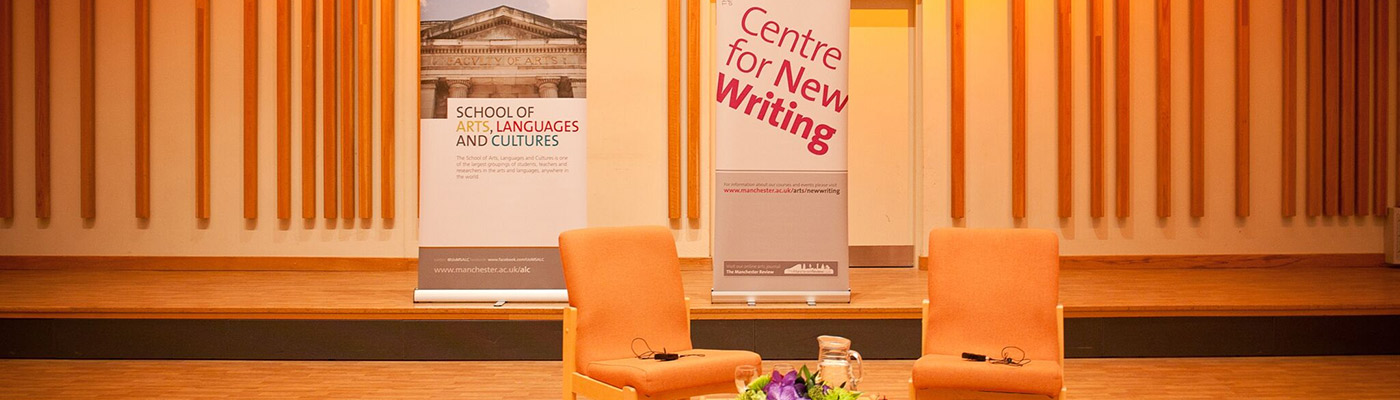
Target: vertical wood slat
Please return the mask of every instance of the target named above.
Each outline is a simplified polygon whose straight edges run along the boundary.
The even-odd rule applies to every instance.
[[[1341,74],[1339,74],[1341,49],[1340,2],[1331,0],[1322,0],[1324,8],[1324,19],[1323,23],[1324,35],[1324,63],[1323,75],[1325,80],[1323,84],[1324,92],[1323,105],[1324,109],[1323,152],[1324,167],[1323,206],[1323,215],[1332,216],[1338,213],[1338,197],[1340,193],[1340,160],[1341,152],[1339,148],[1341,123],[1340,118],[1340,94]]]
[[[1104,97],[1103,44],[1104,30],[1103,3],[1109,0],[1091,0],[1091,40],[1090,63],[1090,199],[1091,218],[1100,218],[1104,216],[1104,195],[1103,191],[1104,181],[1104,130]]]
[[[196,218],[207,219],[211,217],[210,196],[210,138],[209,134],[210,118],[210,0],[196,0],[196,57],[195,83],[196,87],[195,102],[195,187],[196,197],[195,202]]]
[[[1341,77],[1340,140],[1340,181],[1339,214],[1343,216],[1351,216],[1355,214],[1356,204],[1356,138],[1356,76],[1355,52],[1356,48],[1355,15],[1355,0],[1341,0],[1340,20],[1341,36],[1340,73]]]
[[[1371,40],[1372,0],[1357,0],[1356,5],[1356,63],[1356,132],[1356,155],[1357,159],[1356,170],[1356,215],[1370,215],[1371,185],[1370,177],[1371,157],[1371,103],[1370,71],[1371,61]]]
[[[701,132],[700,123],[701,91],[700,87],[701,75],[701,24],[700,20],[702,0],[687,0],[688,10],[686,17],[687,33],[687,94],[687,127],[686,132],[687,144],[686,149],[687,167],[687,218],[694,220],[700,219],[700,146]]]
[[[337,71],[336,0],[321,0],[321,36],[322,128],[322,175],[323,189],[322,193],[323,209],[322,216],[327,219],[335,219],[338,214],[337,168],[338,152],[337,134],[338,130],[337,107]]]
[[[135,147],[136,218],[150,218],[150,87],[150,0],[135,0],[135,47],[136,51],[135,64]]]
[[[667,177],[668,218],[673,220],[680,219],[682,214],[681,164],[682,118],[681,102],[683,94],[681,45],[682,41],[682,3],[689,0],[667,0],[667,91],[668,128],[667,133]]]
[[[1312,217],[1323,215],[1323,133],[1325,129],[1323,107],[1324,78],[1323,23],[1323,0],[1307,0],[1307,76],[1306,129],[1306,215]]]
[[[1201,218],[1205,215],[1204,198],[1204,160],[1204,20],[1204,0],[1191,0],[1190,18],[1191,32],[1190,50],[1191,54],[1191,82],[1190,153],[1190,177],[1191,217]]]
[[[1157,217],[1168,218],[1171,214],[1171,99],[1171,0],[1157,0],[1157,62],[1156,69],[1157,97],[1156,134],[1157,188]]]
[[[315,34],[315,0],[301,0],[300,22],[301,48],[300,54],[301,112],[301,202],[303,219],[313,219],[316,215],[316,177],[315,173],[316,149],[316,80],[315,63],[316,57]]]
[[[951,181],[951,205],[950,216],[954,219],[962,219],[965,215],[965,157],[964,153],[965,139],[965,115],[964,92],[965,88],[964,31],[964,0],[951,0],[951,16],[952,20],[950,54],[951,59],[950,66],[951,87],[950,102],[951,111],[950,115]]]
[[[1282,125],[1281,214],[1285,217],[1292,217],[1296,215],[1296,202],[1297,140],[1296,136],[1297,118],[1297,0],[1282,0],[1282,27],[1282,106],[1281,115]]]
[[[1025,218],[1026,214],[1026,55],[1025,0],[1013,0],[1012,21],[1012,210],[1013,218]]]
[[[1130,0],[1117,0],[1115,6],[1115,76],[1116,80],[1115,95],[1115,125],[1116,135],[1115,168],[1116,214],[1120,219],[1130,216],[1131,139],[1130,92]]]
[[[291,0],[277,0],[276,7],[276,65],[276,84],[277,88],[276,99],[277,109],[276,116],[277,134],[276,138],[277,167],[277,219],[291,219],[291,119],[292,115],[291,80],[292,69],[291,52]]]
[[[51,126],[50,109],[51,105],[50,86],[50,0],[35,0],[35,7],[35,139],[36,217],[42,219],[51,218]]]
[[[1374,85],[1377,89],[1375,100],[1374,127],[1376,141],[1375,146],[1375,183],[1373,207],[1375,215],[1384,215],[1388,214],[1389,175],[1391,171],[1389,160],[1390,149],[1388,139],[1390,130],[1389,111],[1389,54],[1391,54],[1389,37],[1390,21],[1389,1],[1376,1],[1375,33]],[[1400,179],[1400,172],[1395,175]]]
[[[1250,0],[1236,0],[1236,57],[1235,160],[1235,216],[1247,218],[1250,214],[1250,55],[1250,31],[1249,27],[1250,15]]]
[[[396,215],[396,160],[395,156],[396,146],[396,133],[395,128],[396,118],[395,107],[396,93],[394,83],[396,76],[394,63],[396,59],[395,42],[396,37],[395,8],[397,1],[382,1],[380,14],[381,54],[381,101],[380,105],[381,125],[381,217],[387,219],[393,219]]]
[[[421,129],[414,129],[415,136],[412,137],[414,142],[415,156],[415,160],[422,160],[421,135]],[[421,57],[414,57],[414,66],[413,71],[416,71],[415,76],[416,82],[422,82],[421,65]],[[421,170],[415,165],[413,169],[415,172],[415,190],[422,187],[421,180]],[[421,217],[421,204],[422,200],[421,196],[414,196],[415,200],[415,210],[414,217]],[[422,119],[422,107],[414,107],[415,124]],[[419,54],[415,49],[415,54]]]
[[[350,219],[355,218],[355,180],[355,134],[354,130],[355,94],[353,71],[355,66],[354,51],[354,16],[355,0],[338,1],[339,42],[337,48],[339,82],[338,86],[339,122],[340,177],[339,178],[341,218]]]
[[[258,0],[244,0],[243,29],[243,172],[243,218],[248,219],[257,219],[258,205],[258,167],[257,163],[258,133]]]
[[[357,53],[357,105],[359,119],[357,123],[358,140],[357,149],[358,182],[359,218],[367,219],[372,217],[372,61],[372,21],[370,0],[359,0],[356,13]]]
[[[0,31],[0,217],[5,219],[14,218],[14,172],[13,103],[13,46],[12,42],[13,20],[13,4],[7,1],[0,5]]]
[[[1057,91],[1058,179],[1058,214],[1060,218],[1072,218],[1073,210],[1073,156],[1072,147],[1073,143],[1072,98],[1073,85],[1072,48],[1072,6],[1070,0],[1058,0],[1056,33],[1057,37]]]
[[[80,157],[80,174],[81,216],[85,219],[96,218],[96,136],[95,39],[95,0],[79,0],[80,23],[79,62],[80,78]]]

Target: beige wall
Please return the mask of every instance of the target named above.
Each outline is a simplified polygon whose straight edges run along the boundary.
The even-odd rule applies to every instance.
[[[87,222],[78,217],[77,120],[68,117],[77,104],[77,0],[53,1],[53,219],[33,219],[33,84],[32,1],[16,1],[16,209],[17,219],[0,221],[0,254],[147,255],[269,255],[409,257],[416,255],[416,114],[416,1],[399,1],[397,58],[398,220],[275,220],[274,1],[263,1],[260,16],[260,216],[255,222],[241,218],[241,1],[214,0],[212,79],[213,219],[193,219],[193,5],[188,0],[153,0],[153,216],[148,222],[134,219],[131,0],[103,0],[98,3],[98,218]],[[1132,218],[1088,219],[1087,1],[1075,0],[1075,218],[1056,218],[1053,1],[1028,1],[1028,219],[1016,222],[1010,217],[1009,1],[967,1],[968,210],[965,227],[1043,227],[1060,232],[1065,254],[1344,253],[1380,251],[1381,224],[1377,218],[1280,218],[1278,72],[1279,5],[1272,1],[1254,1],[1253,51],[1252,218],[1233,217],[1233,62],[1230,2],[1207,2],[1207,218],[1190,219],[1187,188],[1187,1],[1174,2],[1173,218],[1155,218],[1154,101],[1153,9],[1150,0],[1134,0]],[[956,224],[949,217],[947,0],[854,0],[852,36],[851,243],[861,245],[921,244],[929,229]],[[591,0],[590,6],[589,221],[593,225],[659,224],[672,226],[682,257],[704,257],[710,254],[709,173],[704,174],[702,219],[675,223],[666,220],[665,3],[658,1]],[[703,108],[702,169],[708,173],[712,158],[711,108],[707,100]],[[1114,155],[1111,92],[1105,157]],[[1112,216],[1113,164],[1106,169],[1107,212]],[[702,89],[711,90],[713,67],[702,62]],[[293,174],[293,210],[299,216],[299,174]],[[1112,77],[1112,42],[1105,71]],[[707,6],[704,19],[712,24],[713,12]]]

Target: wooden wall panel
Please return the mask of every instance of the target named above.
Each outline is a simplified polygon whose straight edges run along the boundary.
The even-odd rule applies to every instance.
[[[354,110],[356,110],[356,166],[356,196],[360,218],[372,218],[372,190],[374,186],[372,179],[374,157],[372,157],[374,120],[374,110],[370,104],[374,99],[374,88],[372,88],[372,77],[374,77],[374,66],[372,48],[374,31],[371,31],[372,20],[371,16],[370,0],[357,0],[354,15],[354,43],[356,55],[354,67]]]
[[[79,44],[80,97],[79,101],[80,137],[80,176],[81,216],[85,219],[96,218],[96,88],[95,31],[96,25],[95,0],[79,0],[80,35]]]
[[[338,148],[337,132],[339,128],[337,116],[338,109],[337,80],[339,76],[337,72],[337,19],[336,0],[320,0],[321,16],[321,44],[322,120],[322,184],[323,218],[334,219],[338,214],[338,176],[337,172]]]
[[[1323,107],[1324,78],[1323,23],[1323,0],[1307,0],[1307,89],[1306,112],[1306,162],[1307,166],[1306,195],[1306,215],[1312,217],[1323,215],[1323,133],[1325,129]]]
[[[689,0],[667,0],[667,71],[668,81],[667,108],[668,112],[667,148],[668,156],[667,171],[668,181],[667,190],[668,218],[673,220],[681,218],[682,210],[682,171],[681,164],[682,150],[682,86],[682,16],[683,2]]]
[[[6,219],[14,218],[14,145],[13,130],[14,124],[13,113],[13,65],[14,61],[12,40],[13,22],[13,3],[6,1],[0,4],[0,27],[0,218]]]
[[[78,153],[79,167],[78,188],[80,199],[80,208],[79,213],[83,219],[97,218],[97,100],[96,19],[96,5],[90,0],[78,0],[78,134],[79,146]]]
[[[50,109],[51,105],[50,86],[51,76],[50,63],[50,0],[35,0],[35,30],[34,34],[35,54],[35,157],[36,217],[42,219],[51,218],[51,128]]]
[[[1057,85],[1058,185],[1058,214],[1060,218],[1070,218],[1073,214],[1073,111],[1072,94],[1073,90],[1072,43],[1072,5],[1070,0],[1057,0],[1057,22],[1056,26],[1057,42]]]
[[[1343,216],[1351,216],[1355,214],[1356,204],[1356,144],[1357,140],[1356,123],[1356,64],[1355,60],[1356,42],[1356,31],[1355,0],[1341,0],[1340,18],[1341,22],[1340,29],[1340,77],[1341,81],[1340,104],[1340,175],[1339,214]]]
[[[356,182],[355,175],[355,133],[354,129],[355,117],[355,93],[353,73],[355,67],[354,50],[354,18],[355,0],[338,0],[338,10],[339,42],[337,48],[339,81],[338,85],[339,123],[340,176],[339,181],[341,218],[350,219],[355,218],[355,186]]]
[[[210,196],[210,32],[210,0],[196,0],[195,25],[196,23],[195,80],[196,89],[195,100],[195,186],[196,197],[195,202],[196,218],[207,219],[211,217]]]
[[[1236,64],[1235,155],[1235,216],[1240,217],[1248,217],[1250,213],[1250,85],[1250,4],[1249,0],[1236,0]]]
[[[1171,177],[1172,173],[1171,150],[1171,68],[1171,0],[1157,0],[1156,55],[1157,60],[1156,71],[1156,111],[1156,169],[1157,181],[1156,190],[1157,216],[1163,218],[1171,216]]]
[[[1090,96],[1090,201],[1091,217],[1100,218],[1104,216],[1103,181],[1104,177],[1103,142],[1104,137],[1103,126],[1104,113],[1103,106],[1104,75],[1103,68],[1103,38],[1104,34],[1103,5],[1106,0],[1091,0]]]
[[[246,219],[255,219],[258,215],[258,167],[257,160],[258,138],[258,0],[244,0],[243,31],[243,62],[244,66],[243,77],[243,216]]]
[[[372,96],[372,10],[370,0],[358,0],[356,18],[357,49],[356,54],[358,63],[356,68],[357,88],[356,98],[358,120],[356,125],[358,141],[357,143],[358,199],[359,218],[367,219],[372,217]]]
[[[686,131],[687,143],[686,149],[687,167],[687,217],[693,220],[700,219],[700,148],[701,130],[700,125],[701,91],[700,87],[701,77],[701,8],[702,0],[687,0],[688,7],[687,18],[687,66],[687,127]]]
[[[291,32],[291,0],[276,0],[276,85],[277,89],[276,98],[277,109],[276,114],[276,148],[277,160],[276,169],[277,219],[291,219],[291,119],[292,115],[291,80],[292,70],[291,49],[292,45]]]
[[[135,164],[136,207],[135,214],[137,218],[150,218],[150,212],[150,110],[151,106],[150,85],[150,0],[135,0],[135,98]]]
[[[393,219],[396,215],[396,159],[395,154],[396,144],[395,81],[396,40],[395,6],[398,2],[382,1],[380,14],[381,54],[381,102],[380,106],[381,124],[381,188],[381,217],[387,219]]]
[[[1375,37],[1374,68],[1375,73],[1374,82],[1376,89],[1374,123],[1375,139],[1375,185],[1373,207],[1376,215],[1383,215],[1387,214],[1389,188],[1388,187],[1391,171],[1389,160],[1390,148],[1388,142],[1390,127],[1389,99],[1390,77],[1389,55],[1393,54],[1390,49],[1390,1],[1376,1]],[[1395,176],[1400,179],[1400,172]]]
[[[1026,214],[1026,53],[1025,0],[1013,0],[1012,19],[1012,212],[1013,218],[1025,218]]]
[[[1356,155],[1357,159],[1356,170],[1356,215],[1370,215],[1371,185],[1370,177],[1371,159],[1371,93],[1370,80],[1372,29],[1371,24],[1374,0],[1357,0],[1356,5],[1356,91]]]
[[[301,151],[301,214],[303,219],[313,219],[316,215],[316,177],[315,173],[316,159],[316,80],[315,63],[316,59],[315,0],[300,0],[301,7],[300,16],[300,49],[301,117],[300,147]]]
[[[1191,54],[1191,101],[1190,154],[1191,216],[1199,218],[1204,216],[1204,115],[1204,0],[1191,0],[1190,18],[1191,34],[1190,50]]]
[[[1120,218],[1127,218],[1130,214],[1131,131],[1130,106],[1131,102],[1130,87],[1130,0],[1116,0],[1115,14],[1115,129],[1116,133],[1115,168],[1116,215]]]
[[[1340,58],[1341,52],[1340,1],[1323,0],[1324,12],[1323,28],[1324,32],[1324,96],[1323,100],[1324,110],[1324,127],[1323,154],[1324,166],[1323,215],[1329,216],[1336,215],[1339,209],[1340,179],[1340,136],[1341,123],[1340,103],[1341,89]]]
[[[1282,0],[1282,80],[1281,85],[1283,93],[1281,104],[1282,140],[1281,193],[1281,214],[1286,217],[1296,216],[1296,201],[1297,141],[1296,137],[1297,119],[1297,0]]]
[[[965,156],[964,152],[965,142],[965,72],[964,47],[965,43],[964,10],[963,0],[951,0],[951,14],[952,24],[951,28],[950,63],[951,86],[950,103],[951,110],[950,114],[951,182],[951,205],[950,216],[954,219],[962,219],[965,215]]]

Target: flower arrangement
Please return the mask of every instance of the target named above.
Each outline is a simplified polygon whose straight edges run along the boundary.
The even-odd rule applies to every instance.
[[[823,383],[818,373],[811,373],[805,365],[798,370],[782,374],[775,369],[770,376],[762,376],[750,383],[747,389],[740,393],[736,400],[857,400],[861,398],[862,393],[848,390],[844,386],[833,388]]]

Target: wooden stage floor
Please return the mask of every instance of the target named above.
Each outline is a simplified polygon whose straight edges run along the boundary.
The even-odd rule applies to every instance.
[[[372,272],[196,271],[144,271],[0,270],[0,318],[342,319],[415,319],[556,320],[561,318],[561,303],[511,303],[499,308],[486,304],[416,304],[411,300],[417,277],[414,271]],[[1099,317],[1368,315],[1400,315],[1400,268],[1320,268],[1185,269],[1065,269],[1061,275],[1061,297],[1068,318]],[[884,269],[854,269],[851,273],[852,300],[850,304],[762,304],[755,306],[709,303],[710,271],[686,270],[683,276],[695,319],[919,319],[919,305],[926,291],[924,271],[908,268]]]
[[[415,271],[138,271],[0,270],[0,317],[140,317],[153,319],[485,319],[560,320],[562,303],[508,303],[499,309],[485,303],[413,303],[413,289],[417,279]],[[1061,272],[1060,295],[1067,317],[1162,316],[1294,316],[1317,315],[1400,315],[1400,270],[1377,267],[1261,267],[1257,269],[1072,269]],[[811,306],[770,303],[755,306],[710,304],[711,271],[688,270],[684,273],[686,293],[692,299],[693,319],[918,319],[926,288],[924,271],[909,269],[851,269],[851,302]]]
[[[414,398],[526,399],[559,399],[560,362],[364,362],[326,361],[128,361],[0,360],[0,397],[36,399],[55,398],[349,398],[395,399]],[[1400,381],[1395,372],[1400,366],[1400,356],[1355,356],[1347,357],[1281,357],[1153,359],[1067,359],[1064,377],[1072,399],[1394,399],[1400,391]],[[912,361],[867,361],[863,391],[884,394],[891,400],[906,399]],[[709,399],[733,399],[716,395]]]

